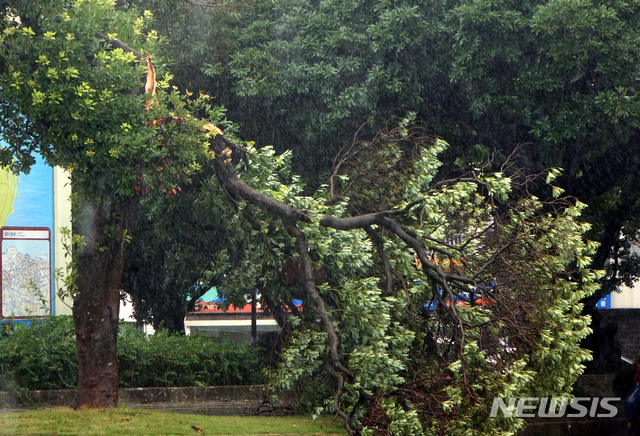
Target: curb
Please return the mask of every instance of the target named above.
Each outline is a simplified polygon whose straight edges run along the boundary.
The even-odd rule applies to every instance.
[[[264,385],[248,385],[246,386],[221,386],[199,387],[160,387],[138,388],[119,388],[118,393],[119,403],[132,404],[159,403],[192,403],[215,402],[250,401],[254,402],[264,400]],[[27,392],[26,396],[33,405],[40,407],[67,406],[71,403],[77,390],[34,390]],[[15,392],[0,392],[0,409],[18,408],[22,405],[20,399]]]

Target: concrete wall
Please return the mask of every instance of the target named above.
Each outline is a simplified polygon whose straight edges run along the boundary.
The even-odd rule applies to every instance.
[[[622,356],[630,359],[634,359],[640,355],[640,309],[600,309],[599,312],[602,316],[601,327],[604,327],[608,322],[615,322],[618,326],[618,331],[615,338],[620,342],[622,349]]]
[[[263,385],[247,385],[245,386],[221,386],[199,387],[166,387],[144,388],[119,388],[118,393],[119,402],[127,404],[158,403],[166,402],[171,403],[182,402],[239,401],[262,400],[265,395]],[[27,398],[37,406],[68,406],[75,396],[76,390],[35,390],[26,392]],[[0,408],[7,408],[16,407],[21,403],[14,392],[0,391]],[[291,394],[285,394],[284,398],[288,398]]]

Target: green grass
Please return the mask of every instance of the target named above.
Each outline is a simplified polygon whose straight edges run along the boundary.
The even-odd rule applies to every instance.
[[[116,409],[75,411],[68,408],[58,408],[20,412],[0,413],[0,434],[7,435],[181,435],[294,435],[341,435],[346,433],[342,420],[324,416],[314,421],[305,416],[265,417],[213,416],[183,414],[139,409],[129,409],[120,407]]]

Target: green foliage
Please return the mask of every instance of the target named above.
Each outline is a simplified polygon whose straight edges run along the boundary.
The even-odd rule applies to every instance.
[[[159,50],[158,34],[149,28],[153,17],[147,12],[115,10],[115,0],[56,0],[48,2],[31,2],[16,0],[0,4],[0,86],[2,90],[0,134],[7,145],[0,152],[0,164],[18,172],[28,172],[36,154],[42,155],[50,166],[58,165],[69,172],[73,189],[73,238],[84,238],[83,245],[71,240],[74,271],[68,271],[64,277],[68,294],[76,297],[74,311],[78,332],[93,328],[91,322],[106,315],[93,312],[97,307],[91,299],[103,299],[104,292],[119,290],[125,247],[130,241],[140,197],[160,191],[171,199],[212,156],[209,152],[203,117],[210,116],[209,122],[219,124],[223,112],[210,106],[206,94],[186,95],[170,85],[171,75],[164,71],[160,56],[153,69],[150,56]],[[115,360],[115,348],[95,348],[84,341],[87,358],[80,363],[89,367]],[[114,324],[99,323],[97,336],[114,345],[117,320],[109,317]],[[77,334],[80,343],[91,335]],[[112,314],[118,307],[107,307],[107,311]],[[110,356],[96,356],[101,352],[114,354]],[[118,302],[109,298],[110,305]]]
[[[531,181],[542,183],[543,177],[519,184],[503,174],[478,171],[459,181],[432,187],[446,143],[436,139],[431,146],[418,146],[413,157],[358,189],[358,196],[386,189],[397,204],[396,212],[418,197],[422,200],[404,213],[391,214],[430,251],[431,262],[449,266],[451,273],[472,278],[445,292],[438,277],[415,265],[413,255],[405,243],[381,225],[373,226],[381,239],[394,275],[392,290],[385,287],[376,247],[360,227],[347,232],[319,224],[325,213],[338,217],[359,217],[349,206],[349,194],[335,200],[324,185],[313,197],[300,195],[301,181],[288,173],[288,156],[274,156],[272,149],[248,149],[244,160],[236,165],[242,180],[260,192],[309,212],[310,223],[299,223],[317,267],[331,270],[330,280],[319,287],[339,338],[339,350],[343,363],[355,376],[346,378],[338,402],[334,403],[335,386],[326,370],[330,336],[318,321],[319,311],[298,285],[284,285],[277,270],[295,250],[281,222],[272,214],[242,201],[235,204],[237,214],[251,213],[261,224],[256,228],[231,218],[245,251],[245,258],[236,262],[223,255],[208,274],[221,280],[224,295],[244,294],[239,282],[256,284],[270,307],[283,307],[292,296],[301,296],[306,303],[301,314],[286,313],[288,347],[283,351],[279,368],[270,374],[272,389],[295,388],[302,394],[302,407],[315,413],[335,413],[337,407],[352,418],[352,423],[369,428],[383,428],[399,434],[445,433],[458,434],[494,434],[519,430],[525,424],[516,418],[488,420],[493,398],[568,394],[590,355],[579,343],[590,331],[588,317],[581,316],[581,300],[594,292],[601,274],[587,268],[597,244],[582,238],[590,226],[576,220],[585,206],[574,200],[552,197],[544,202],[534,196],[516,195],[516,190],[525,191]],[[482,294],[486,304],[459,307],[454,314],[445,307],[455,296],[448,292]],[[337,174],[345,187],[359,174],[356,167]],[[398,137],[396,146],[385,149],[392,156],[414,139]],[[560,172],[552,168],[547,179],[551,182]],[[413,125],[399,124],[411,132]],[[270,250],[261,235],[268,237]],[[434,310],[424,308],[433,302]]]
[[[416,109],[418,116],[451,143],[464,145],[464,154],[478,143],[509,151],[526,141],[535,141],[541,148],[547,166],[557,165],[568,139],[584,140],[583,153],[589,161],[607,150],[612,139],[626,143],[640,116],[635,70],[640,46],[638,35],[637,4],[627,1],[601,2],[519,2],[515,3],[459,1],[446,3],[439,1],[291,1],[275,1],[271,9],[242,5],[232,14],[211,14],[211,19],[227,26],[235,37],[235,44],[227,38],[209,41],[216,67],[204,70],[219,78],[222,85],[228,75],[236,95],[262,97],[251,101],[259,106],[276,104],[286,116],[278,117],[278,127],[306,142],[317,144],[329,140],[333,148],[339,145],[328,133],[355,130],[356,123],[373,111]]]
[[[259,357],[256,349],[246,344],[239,344],[226,339],[213,340],[201,335],[189,336],[171,335],[164,330],[151,335],[140,335],[133,326],[125,324],[119,329],[118,346],[119,386],[124,387],[193,386],[232,385],[259,384],[262,380]]]
[[[589,356],[578,344],[590,332],[579,301],[593,293],[602,274],[587,268],[598,245],[582,238],[589,226],[578,221],[584,204],[561,196],[563,187],[543,184],[541,178],[492,171],[474,164],[488,143],[514,150],[519,143],[534,140],[544,147],[543,157],[557,165],[574,140],[585,142],[586,157],[595,163],[599,152],[632,142],[636,71],[616,77],[605,46],[606,28],[585,36],[594,20],[613,20],[618,12],[634,13],[636,6],[621,2],[604,9],[593,3],[571,5],[585,14],[555,14],[549,4],[466,2],[459,3],[358,0],[299,1],[283,0],[238,8],[216,17],[229,24],[207,72],[226,79],[238,97],[274,106],[267,114],[278,114],[260,134],[282,124],[287,141],[279,146],[301,151],[296,158],[322,164],[373,110],[392,109],[404,116],[392,134],[373,121],[353,141],[353,166],[332,169],[340,194],[323,185],[316,191],[291,171],[292,155],[247,142],[239,160],[230,149],[224,150],[239,176],[234,182],[303,212],[304,220],[283,219],[277,208],[222,185],[231,168],[202,179],[196,206],[216,213],[214,223],[230,241],[211,251],[210,266],[203,278],[219,283],[228,303],[242,305],[256,289],[283,326],[290,346],[282,354],[281,370],[271,373],[273,387],[311,386],[303,400],[306,407],[352,416],[352,425],[406,435],[514,433],[525,424],[517,419],[488,420],[493,397],[556,396],[568,393]],[[28,167],[33,150],[71,170],[74,187],[86,203],[141,195],[148,188],[172,191],[208,161],[200,122],[193,117],[208,110],[202,98],[187,102],[163,80],[155,101],[137,91],[144,68],[132,66],[133,56],[96,40],[95,32],[112,33],[115,28],[126,43],[153,46],[155,37],[131,11],[114,11],[112,1],[89,0],[74,3],[59,19],[44,20],[37,32],[21,22],[4,21],[2,55],[10,62],[0,79],[8,121],[1,124],[10,146],[0,158],[17,168]],[[148,338],[127,350],[121,372],[140,378],[149,367],[163,370],[149,380],[172,384],[183,376],[169,364],[190,372],[204,368],[195,341],[193,363],[177,362],[170,349],[185,350],[162,332],[162,342]],[[433,120],[437,135],[481,144],[458,165],[470,162],[474,171],[448,183],[433,183],[446,143],[416,130],[412,120]],[[308,279],[306,290],[297,279],[288,283],[280,277],[284,264],[303,253],[312,258],[326,312]],[[362,212],[387,209],[366,225],[332,226],[324,218],[348,219],[357,224]],[[50,8],[24,5],[26,17],[57,17]],[[558,43],[565,23],[583,45]],[[294,245],[292,227],[303,234],[306,247]],[[290,307],[291,298],[300,296],[305,304],[302,312]],[[66,56],[64,39],[70,41],[75,57]],[[361,137],[379,130],[385,134],[367,141]],[[637,31],[624,34],[633,49]],[[127,240],[107,223],[103,230]],[[124,330],[122,337],[135,343],[135,335]],[[158,350],[161,354],[137,355],[145,349]],[[209,113],[216,123],[221,119],[220,110]],[[456,309],[456,297],[468,303]]]
[[[27,171],[33,162],[32,153],[40,153],[50,165],[59,165],[70,171],[75,195],[96,204],[108,199],[117,202],[150,189],[171,190],[188,181],[188,176],[200,167],[197,159],[205,154],[204,133],[191,113],[208,110],[203,98],[188,101],[169,85],[170,75],[163,72],[160,64],[157,72],[158,84],[156,96],[143,95],[143,79],[147,71],[146,65],[129,52],[100,40],[98,34],[108,38],[117,38],[146,54],[157,46],[157,34],[148,30],[150,14],[116,11],[112,0],[93,0],[67,3],[62,1],[26,3],[17,8],[14,13],[37,24],[37,32],[18,20],[4,20],[1,26],[3,47],[0,53],[7,66],[0,76],[3,93],[3,119],[0,127],[4,140],[10,145],[2,150],[2,163],[18,171]]]
[[[215,341],[201,335],[191,336],[170,335],[165,330],[152,335],[139,334],[133,325],[125,324],[121,325],[118,338],[119,387],[160,387],[259,384],[263,379],[258,352],[255,348],[223,339]],[[28,329],[18,328],[7,336],[0,337],[0,390],[73,389],[77,387],[78,366],[72,317],[46,317],[43,321],[32,323]]]
[[[61,240],[65,258],[68,258],[67,263],[64,268],[59,268],[54,271],[54,277],[57,283],[58,289],[57,294],[61,301],[73,301],[77,293],[76,279],[78,275],[76,267],[78,262],[78,256],[85,244],[83,235],[72,234],[71,229],[63,227],[59,230],[62,236]]]
[[[60,317],[47,317],[41,322],[35,321],[27,330],[24,325],[16,324],[16,331],[6,336],[0,336],[0,390],[65,389],[75,388],[78,370],[77,356],[75,344],[73,321],[70,317]]]
[[[213,8],[205,13],[178,0],[132,1],[128,2],[158,11],[157,32],[178,41],[175,50],[168,49],[166,57],[174,59],[176,77],[182,88],[207,90],[230,108],[230,116],[241,125],[241,133],[261,146],[273,143],[278,151],[294,150],[294,168],[316,187],[324,181],[328,165],[367,117],[390,112],[403,116],[406,110],[415,111],[419,120],[452,145],[444,158],[446,172],[477,167],[490,152],[497,151],[494,163],[500,165],[514,150],[518,150],[517,166],[537,173],[548,167],[562,167],[566,170],[557,185],[591,206],[582,218],[595,226],[589,237],[599,239],[608,252],[594,258],[597,268],[604,268],[607,258],[619,259],[604,287],[607,292],[640,276],[628,247],[617,247],[622,234],[632,238],[638,231],[636,209],[628,211],[638,199],[639,181],[635,157],[639,152],[640,105],[636,66],[640,55],[638,4],[631,1],[530,1],[512,2],[457,0],[452,2],[360,0],[229,2],[230,8]],[[626,222],[616,224],[621,215]]]

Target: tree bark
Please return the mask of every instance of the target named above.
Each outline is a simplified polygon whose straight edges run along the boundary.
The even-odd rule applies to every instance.
[[[117,205],[112,204],[105,200],[96,206],[81,206],[80,217],[76,225],[76,233],[84,235],[86,245],[82,249],[77,264],[77,293],[73,307],[73,316],[75,326],[79,368],[77,392],[71,406],[76,409],[83,407],[110,408],[117,406],[118,371],[117,352],[117,339],[119,315],[120,290],[125,253],[125,232],[133,227],[137,202],[134,198]]]

